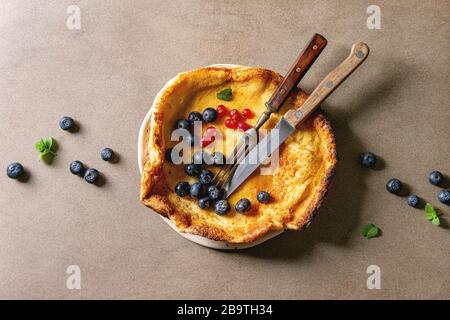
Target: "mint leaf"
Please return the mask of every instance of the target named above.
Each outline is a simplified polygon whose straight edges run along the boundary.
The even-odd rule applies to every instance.
[[[442,213],[438,213],[431,204],[427,203],[425,206],[425,217],[429,222],[430,220],[432,224],[438,226],[440,225],[440,221],[439,217],[441,214]]]
[[[373,224],[368,224],[363,228],[362,233],[362,235],[368,239],[370,239],[379,236],[380,232],[380,229],[376,226]]]
[[[431,213],[435,212],[435,210],[433,206],[429,203],[426,203],[425,208],[425,212],[427,213]]]
[[[375,226],[376,227],[371,228],[367,234],[367,239],[370,239],[378,236],[379,234],[379,228]]]
[[[43,140],[44,139],[40,139],[35,145],[36,150],[40,152],[43,152],[45,149],[46,148],[45,143]]]
[[[435,216],[431,221],[433,225],[439,226],[440,224],[440,220],[438,216]]]
[[[433,218],[437,217],[436,216],[436,213],[435,212],[427,213],[429,212],[425,213],[425,215],[426,219],[430,221],[434,219]]]
[[[362,234],[365,238],[366,237],[370,229],[371,229],[376,226],[372,224],[367,224],[362,230]]]
[[[43,140],[46,148],[47,149],[53,152],[53,141],[54,141],[52,137],[48,137],[50,138],[47,138]]]
[[[48,151],[44,151],[46,152],[40,154],[40,159],[46,163],[49,164],[51,164],[53,160],[54,156],[50,151],[46,150]]]
[[[52,162],[53,158],[56,154],[55,151],[56,147],[54,139],[51,137],[43,139],[41,138],[35,145],[36,150],[39,151],[39,158],[45,162],[49,164]]]
[[[226,88],[217,93],[217,98],[221,100],[228,101],[232,100],[233,95],[232,94],[232,89],[230,88]]]

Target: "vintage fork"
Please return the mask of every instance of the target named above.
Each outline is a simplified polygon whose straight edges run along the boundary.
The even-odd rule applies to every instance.
[[[227,161],[214,177],[213,182],[216,186],[222,186],[226,184],[233,175],[238,163],[241,161],[250,150],[250,146],[249,141],[256,141],[258,136],[258,131],[262,126],[270,117],[271,113],[278,111],[286,100],[291,92],[296,88],[298,84],[323,50],[327,44],[327,40],[320,34],[315,34],[309,42],[307,46],[297,58],[289,70],[286,76],[278,86],[269,100],[265,103],[267,110],[260,115],[254,127],[247,130],[238,142],[230,155],[227,156]],[[231,154],[231,161],[229,159]]]

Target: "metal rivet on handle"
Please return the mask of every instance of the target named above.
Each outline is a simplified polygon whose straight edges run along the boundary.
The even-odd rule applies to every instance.
[[[325,85],[326,85],[327,88],[331,89],[332,88],[334,84],[333,81],[329,80],[330,81],[327,81]]]
[[[355,54],[357,58],[362,59],[364,56],[365,55],[364,52],[361,51],[357,51]]]
[[[312,48],[314,49],[312,50],[317,50],[318,46],[316,45],[315,44]]]
[[[297,66],[296,71],[298,74],[301,70],[301,68],[299,67],[298,68]]]
[[[295,115],[299,120],[301,118],[303,114],[302,111],[296,111]]]
[[[281,88],[280,92],[283,94],[287,91],[283,88]]]

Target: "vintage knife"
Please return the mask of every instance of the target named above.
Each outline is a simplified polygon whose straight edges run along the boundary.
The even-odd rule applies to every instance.
[[[229,197],[259,166],[265,160],[280,146],[291,133],[295,131],[297,125],[304,121],[355,69],[366,59],[369,53],[369,48],[365,43],[359,42],[352,46],[350,55],[337,67],[325,77],[302,105],[298,108],[294,108],[287,111],[282,118],[271,132],[259,142],[239,164],[234,173],[232,178],[228,184],[224,186],[225,198]]]
[[[283,80],[266,103],[267,111],[260,115],[254,129],[257,131],[269,118],[271,113],[278,111],[287,99],[293,88],[295,88],[323,50],[327,44],[327,40],[322,35],[315,33],[304,50],[293,64],[286,75]]]
[[[307,45],[291,66],[287,74],[277,87],[269,100],[265,104],[267,109],[262,113],[261,113],[254,127],[249,128],[241,137],[234,149],[227,158],[234,159],[233,163],[237,160],[242,159],[245,154],[246,149],[243,146],[248,147],[248,141],[256,141],[258,136],[258,131],[270,117],[271,114],[278,112],[293,90],[296,87],[327,45],[327,39],[320,34],[316,33],[310,40]]]

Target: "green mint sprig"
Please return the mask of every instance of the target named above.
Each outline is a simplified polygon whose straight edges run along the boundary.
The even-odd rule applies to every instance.
[[[54,139],[51,137],[43,139],[42,137],[37,143],[36,141],[35,147],[36,149],[39,153],[39,158],[45,162],[47,163],[51,163],[51,160],[52,162],[54,156],[56,156],[56,145]]]
[[[440,215],[430,203],[426,203],[425,208],[425,218],[430,221],[433,225],[438,226],[440,225],[440,221],[439,216]]]
[[[217,93],[217,98],[221,100],[227,101],[231,101],[233,97],[232,89],[230,88],[226,88]]]
[[[378,227],[373,224],[369,223],[371,224],[367,224],[362,230],[362,235],[368,239],[374,238],[379,236],[381,231]]]

